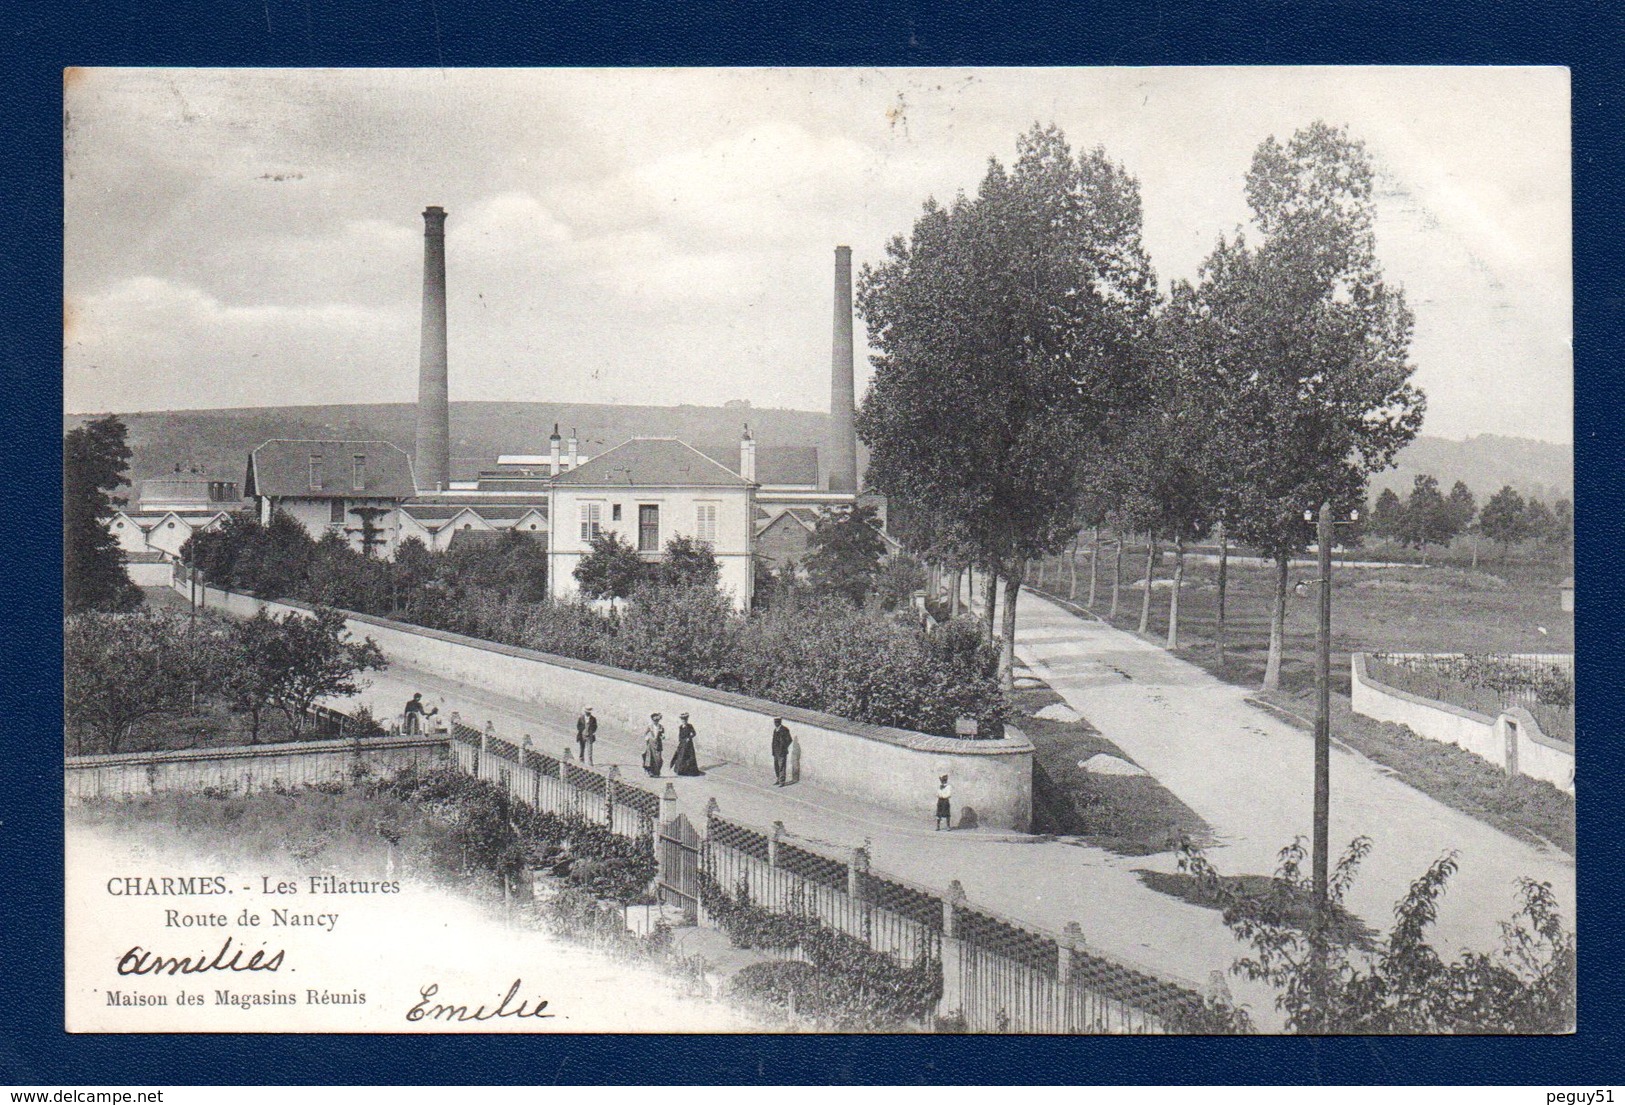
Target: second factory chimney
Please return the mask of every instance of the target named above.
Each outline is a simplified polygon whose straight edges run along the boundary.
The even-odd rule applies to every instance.
[[[415,473],[419,488],[426,490],[444,490],[449,484],[449,417],[446,290],[444,231],[446,212],[440,206],[429,206],[422,212],[425,225],[420,374],[416,432]]]
[[[826,488],[831,491],[856,492],[857,474],[854,410],[855,401],[851,258],[850,246],[837,246],[835,252],[834,281],[834,317],[830,412],[826,450]]]

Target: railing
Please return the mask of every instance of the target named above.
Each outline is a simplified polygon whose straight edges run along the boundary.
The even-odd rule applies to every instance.
[[[1396,689],[1493,716],[1512,706],[1528,709],[1546,735],[1572,744],[1575,737],[1574,691],[1572,657],[1558,656],[1419,654],[1377,653],[1367,657],[1367,670],[1373,679]]]
[[[866,849],[859,848],[843,859],[823,853],[807,842],[789,842],[779,825],[771,835],[713,814],[708,817],[703,852],[705,871],[723,892],[747,894],[753,904],[774,912],[809,917],[828,928],[856,938],[905,967],[927,959],[942,964],[944,988],[938,1015],[963,1017],[969,1031],[1060,1033],[1147,1033],[1179,1028],[1203,1007],[1203,996],[1190,987],[1174,984],[1086,948],[1080,931],[1053,934],[968,904],[956,881],[945,895],[869,869]]]
[[[752,904],[774,913],[805,918],[856,939],[905,968],[929,962],[941,965],[944,988],[937,1015],[963,1018],[967,1030],[980,1032],[1141,1033],[1181,1030],[1204,1008],[1204,998],[1194,988],[1166,981],[1087,947],[1075,925],[1058,935],[969,904],[956,880],[944,894],[870,868],[866,847],[834,854],[824,845],[790,836],[779,822],[767,831],[722,817],[713,799],[699,835],[675,811],[675,794],[663,797],[619,779],[616,768],[604,770],[556,757],[498,736],[490,724],[481,730],[453,715],[450,727],[452,758],[466,772],[497,783],[537,809],[581,816],[631,838],[649,841],[662,865],[658,883],[662,899],[680,904],[699,925],[711,923],[696,892],[692,870],[681,869],[698,855],[699,872],[724,894],[747,896]],[[786,957],[798,957],[798,949],[784,948]]]

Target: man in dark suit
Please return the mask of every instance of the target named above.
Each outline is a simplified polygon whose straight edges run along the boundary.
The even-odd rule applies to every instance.
[[[578,717],[576,724],[578,746],[580,751],[579,758],[582,763],[594,763],[593,750],[595,745],[598,722],[591,707],[587,705]]]
[[[771,745],[777,786],[787,786],[788,760],[792,745],[792,736],[781,718],[775,717]]]

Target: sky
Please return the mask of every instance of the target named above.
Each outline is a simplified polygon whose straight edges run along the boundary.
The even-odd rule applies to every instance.
[[[446,207],[451,399],[716,405],[734,400],[814,411],[828,408],[833,247],[851,245],[856,268],[881,261],[886,240],[909,231],[925,200],[974,191],[992,157],[1010,163],[1018,135],[1036,123],[1058,124],[1075,150],[1100,146],[1140,181],[1146,245],[1161,281],[1192,279],[1216,242],[1249,222],[1242,181],[1257,145],[1324,118],[1365,143],[1378,170],[1378,258],[1415,310],[1414,380],[1429,396],[1424,433],[1459,439],[1482,432],[1572,443],[1572,304],[1568,72],[1562,69],[1372,68],[597,70],[72,70],[65,81],[65,409],[77,412],[415,400],[425,205]]]

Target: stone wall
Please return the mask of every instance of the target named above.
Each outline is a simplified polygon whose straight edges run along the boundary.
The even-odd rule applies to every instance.
[[[71,806],[94,798],[116,798],[173,792],[196,793],[208,787],[230,788],[245,794],[279,785],[291,787],[346,780],[358,762],[383,775],[415,765],[427,766],[445,759],[447,738],[414,736],[312,741],[251,746],[68,757],[64,765],[64,801]]]
[[[1417,695],[1380,683],[1368,673],[1365,654],[1357,653],[1352,657],[1351,702],[1355,714],[1404,725],[1420,736],[1458,746],[1505,770],[1544,780],[1572,795],[1574,791],[1574,746],[1545,734],[1529,711],[1514,706],[1494,716]]]
[[[781,715],[798,743],[800,779],[831,791],[928,819],[933,808],[938,776],[948,774],[954,787],[956,816],[964,823],[1025,832],[1031,823],[1032,745],[1015,729],[999,740],[963,740],[859,723],[833,715],[512,646],[502,645],[361,614],[347,615],[352,634],[373,638],[390,658],[481,689],[573,712],[590,702],[601,717],[640,732],[652,711],[663,713],[671,743],[678,713],[688,710],[709,754],[762,770],[764,781],[771,781],[771,719]],[[237,616],[253,616],[261,601],[209,587],[206,604]],[[302,603],[268,603],[273,612],[310,609]]]

